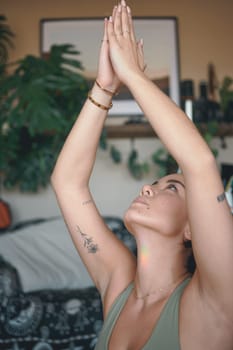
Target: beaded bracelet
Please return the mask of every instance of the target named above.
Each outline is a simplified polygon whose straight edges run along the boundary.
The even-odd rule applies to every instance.
[[[95,82],[98,87],[107,94],[111,96],[117,95],[118,93],[118,91],[115,91],[113,92],[102,87],[98,81],[96,80]]]
[[[106,106],[101,104],[94,100],[90,93],[88,95],[88,99],[96,106],[102,109],[103,110],[107,110],[111,109],[113,105],[112,102],[111,102],[109,106]]]

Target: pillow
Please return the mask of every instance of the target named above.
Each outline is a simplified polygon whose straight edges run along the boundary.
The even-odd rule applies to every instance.
[[[26,292],[44,289],[71,289],[84,288],[94,285],[72,241],[65,224],[62,218],[59,219],[25,227],[18,230],[13,233],[6,234],[0,237],[0,255],[7,261],[17,269],[23,291]]]
[[[76,289],[89,287],[94,285],[75,247],[62,217],[55,220],[45,221],[40,219],[32,221],[38,224],[30,225],[26,223],[17,226],[21,228],[11,233],[7,233],[0,237],[0,254],[17,269],[21,284],[22,290],[26,292],[48,289],[56,290],[61,289]],[[136,246],[134,237],[127,231],[122,220],[116,217],[105,217],[103,218],[108,226],[136,256]]]

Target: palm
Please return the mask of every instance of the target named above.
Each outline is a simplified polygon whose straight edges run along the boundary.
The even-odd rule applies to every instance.
[[[119,87],[120,83],[120,81],[114,71],[113,68],[111,61],[110,61],[108,44],[107,42],[103,42],[100,54],[98,70],[98,79],[102,84],[103,86],[108,87],[114,91]]]

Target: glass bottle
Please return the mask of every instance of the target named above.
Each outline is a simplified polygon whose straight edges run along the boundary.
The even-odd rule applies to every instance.
[[[194,102],[194,106],[193,121],[198,123],[202,122],[204,123],[208,122],[209,116],[209,104],[207,92],[207,83],[203,81],[201,81],[199,85],[199,95],[198,99]]]

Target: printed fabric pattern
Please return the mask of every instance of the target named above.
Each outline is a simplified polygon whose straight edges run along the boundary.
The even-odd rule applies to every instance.
[[[102,307],[100,297],[95,287],[91,287],[77,290],[63,290],[55,291],[51,290],[28,293],[23,293],[20,288],[20,284],[15,270],[8,264],[0,263],[0,350],[89,350],[94,349],[100,331],[102,326]]]

